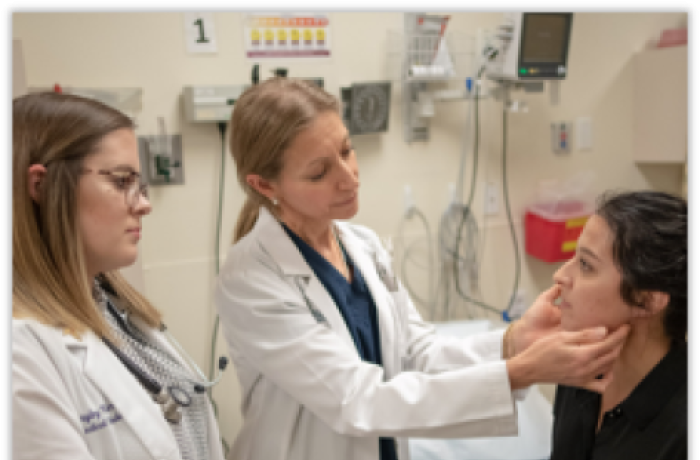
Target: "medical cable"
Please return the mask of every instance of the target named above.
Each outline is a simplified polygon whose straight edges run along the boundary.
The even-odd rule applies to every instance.
[[[225,172],[225,151],[227,123],[221,122],[216,125],[220,133],[222,142],[220,166],[218,206],[216,226],[215,247],[214,262],[215,260],[215,272],[218,277],[220,266],[220,240],[222,216]],[[219,316],[217,312],[215,318],[212,335],[209,374],[210,381],[213,376],[215,361],[215,351],[219,327]],[[218,409],[210,392],[210,400],[211,400],[215,413],[218,418]]]
[[[458,294],[466,300],[479,306],[488,311],[495,313],[500,314],[505,321],[509,322],[513,319],[510,313],[513,306],[513,302],[517,293],[520,275],[520,261],[519,248],[512,219],[507,182],[507,170],[506,166],[507,150],[507,96],[504,100],[502,134],[502,182],[504,199],[504,203],[508,220],[515,253],[515,271],[514,282],[507,308],[502,310],[473,298],[469,295],[465,294],[459,281],[458,257],[453,258],[453,270],[455,277],[455,284]],[[475,179],[478,160],[479,138],[478,87],[476,87],[475,108],[475,131],[474,154],[473,177]],[[462,219],[458,228],[455,247],[459,248],[462,230],[469,216],[473,197],[475,181],[473,179],[470,195],[467,206],[464,211]],[[479,73],[479,77],[486,67],[483,66]]]
[[[221,138],[221,153],[219,183],[218,209],[217,213],[214,260],[215,260],[215,273],[218,278],[220,263],[220,240],[222,216],[225,172],[225,155],[227,123],[220,121],[217,125]],[[209,381],[211,380],[214,372],[215,357],[215,353],[219,327],[219,316],[217,312],[213,327],[210,354]],[[212,385],[207,385],[207,392],[216,418],[218,421],[218,407],[214,399],[211,389]],[[229,445],[221,434],[221,443],[226,456],[229,450]],[[216,380],[217,381],[222,377],[220,375]]]
[[[503,197],[507,215],[514,249],[515,263],[515,277],[508,308],[503,314],[504,320],[509,321],[513,319],[510,315],[518,289],[520,276],[521,267],[519,247],[512,218],[508,188],[506,160],[507,146],[507,100],[507,96],[504,100],[504,105],[502,115],[502,175]]]
[[[478,256],[477,251],[479,230],[476,220],[470,211],[475,191],[476,175],[478,168],[478,157],[474,155],[474,164],[472,168],[471,187],[466,205],[463,201],[464,191],[464,178],[472,121],[472,105],[474,81],[478,81],[486,66],[482,66],[473,78],[466,78],[467,103],[466,118],[466,127],[463,131],[462,148],[459,172],[456,189],[454,190],[451,203],[443,213],[439,225],[438,240],[440,259],[440,277],[442,281],[440,286],[444,303],[442,307],[444,320],[450,320],[450,299],[453,289],[451,275],[460,276],[460,271],[452,271],[450,261],[472,268],[477,265]],[[459,228],[465,217],[465,212],[468,219],[469,234],[470,238],[466,239],[466,248],[454,245],[456,233],[455,227]],[[470,268],[469,272],[471,277],[477,279],[478,271]],[[467,317],[473,317],[467,309]],[[476,136],[478,136],[478,119],[477,124]],[[477,146],[479,139],[475,139]]]
[[[438,277],[437,283],[434,278],[434,255],[432,243],[432,233],[427,219],[423,212],[412,204],[404,214],[397,231],[397,236],[401,244],[404,248],[402,258],[400,265],[401,277],[404,285],[414,301],[428,310],[430,320],[435,318],[435,310],[438,303],[438,295],[441,281]],[[428,266],[418,266],[428,271],[428,285],[429,299],[434,297],[433,301],[424,299],[416,293],[408,280],[406,266],[411,254],[417,245],[422,240],[415,240],[409,245],[404,245],[404,224],[415,216],[422,222],[426,234],[428,250]]]
[[[451,280],[452,277],[451,262],[455,260],[468,267],[473,267],[477,261],[472,259],[477,258],[475,244],[478,232],[478,227],[475,220],[470,213],[468,222],[469,228],[467,233],[469,237],[465,240],[467,246],[461,249],[453,246],[455,242],[457,228],[462,221],[463,213],[468,210],[465,206],[455,202],[443,213],[440,222],[439,235],[438,239],[439,249],[441,256],[440,275],[443,280],[442,284],[444,301],[443,310],[443,318],[447,321],[450,317],[450,305],[449,301],[453,288]],[[471,318],[471,314],[467,311],[467,316]],[[464,255],[460,255],[463,251]],[[472,269],[469,273],[473,273]]]
[[[474,160],[472,171],[471,187],[466,206],[462,206],[462,215],[458,216],[460,220],[465,217],[463,213],[468,212],[469,235],[472,236],[465,251],[466,256],[463,260],[466,266],[471,268],[469,273],[473,286],[478,289],[478,276],[482,258],[478,250],[479,246],[478,241],[479,227],[471,209],[476,183],[476,177],[478,169],[478,138],[479,134],[478,115],[478,91],[472,92],[472,86],[476,89],[487,64],[498,56],[499,50],[488,44],[480,51],[484,63],[473,78],[467,78],[467,95],[474,94],[476,115],[475,126],[475,141],[473,150]],[[467,114],[467,127],[464,131],[463,147],[456,196],[460,201],[463,196],[463,190],[464,172],[467,153],[466,148],[469,128],[471,127],[471,107],[469,103],[471,98],[467,98],[468,107]],[[455,204],[444,213],[441,223],[441,232],[444,236],[444,230],[447,226],[446,222],[451,214],[460,214],[458,209],[459,205]],[[458,239],[454,252],[450,250],[449,245],[445,244],[442,235],[440,243],[444,246],[444,250],[449,256],[459,258],[460,247]],[[485,231],[482,236],[482,251],[485,238]]]
[[[458,179],[456,187],[456,192],[455,196],[460,200],[463,195],[464,172],[466,164],[466,153],[468,142],[467,142],[470,132],[469,128],[471,125],[471,98],[467,97],[467,109],[466,128],[463,133],[462,152],[462,156],[460,160],[460,166]],[[472,81],[469,77],[466,82],[468,95],[472,90]]]
[[[466,206],[462,207],[462,216],[456,232],[455,250],[459,251],[463,228],[468,219],[474,219],[471,211],[473,201],[475,194],[475,187],[478,168],[480,127],[479,124],[479,87],[478,83],[486,67],[484,64],[479,71],[477,77],[477,84],[475,85],[474,106],[475,118],[473,158],[472,173],[472,180],[470,186],[470,191]],[[459,254],[454,254],[452,259],[453,263],[453,271],[457,293],[464,299],[488,311],[501,314],[501,310],[471,297],[463,291],[460,281],[459,258]]]
[[[438,271],[434,268],[436,262],[432,244],[432,233],[424,215],[411,205],[404,215],[398,230],[399,238],[403,239],[403,226],[406,221],[412,218],[414,214],[419,217],[424,225],[429,243],[428,266],[419,268],[428,269],[430,300],[423,299],[417,294],[408,280],[407,271],[408,262],[413,260],[411,255],[422,240],[416,240],[405,247],[403,257],[400,263],[400,269],[404,284],[414,300],[429,311],[429,320],[449,320],[450,314],[450,300],[452,289],[449,266],[445,263],[456,258],[460,258],[459,249],[454,250],[448,242],[454,241],[454,232],[448,235],[449,227],[454,227],[461,221],[463,205],[459,204],[457,198],[463,195],[464,173],[469,133],[467,129],[464,132],[463,149],[459,176],[457,184],[457,190],[453,197],[453,201],[448,209],[441,218],[438,236]],[[467,126],[471,126],[471,103],[467,104]],[[470,223],[475,235],[478,232],[478,228],[473,218]],[[473,246],[467,249],[467,253],[475,253],[473,237],[469,241]],[[472,79],[467,79],[467,89],[470,93]],[[437,282],[434,281],[434,274],[437,271]],[[474,264],[475,261],[465,260],[465,262]],[[439,312],[443,318],[438,318]],[[472,178],[472,185],[476,180]],[[473,185],[471,193],[473,196]]]

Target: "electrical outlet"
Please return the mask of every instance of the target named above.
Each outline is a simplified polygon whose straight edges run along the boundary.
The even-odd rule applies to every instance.
[[[485,206],[484,210],[486,215],[494,215],[498,214],[499,210],[499,192],[496,184],[490,182],[486,184],[485,193]]]

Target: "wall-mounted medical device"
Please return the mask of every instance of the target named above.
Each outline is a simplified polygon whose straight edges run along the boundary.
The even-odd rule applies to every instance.
[[[173,185],[184,184],[184,174],[182,148],[182,135],[167,135],[164,117],[158,117],[158,133],[154,135],[139,135],[138,140],[142,179],[150,185]]]
[[[499,27],[495,37],[499,43],[495,46],[498,52],[487,64],[486,74],[490,79],[523,81],[534,80],[560,80],[566,78],[568,53],[573,19],[573,13],[521,13],[504,13],[504,23]]]
[[[250,85],[226,85],[224,86],[187,86],[183,88],[182,100],[185,118],[188,122],[197,123],[226,122],[230,121],[232,111],[235,102],[240,96]]]
[[[366,134],[384,132],[388,130],[391,89],[391,82],[380,82],[358,83],[346,88],[341,88],[341,97],[343,104],[343,120],[350,134]]]

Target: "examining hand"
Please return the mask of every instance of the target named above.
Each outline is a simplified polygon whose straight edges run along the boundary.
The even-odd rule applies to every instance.
[[[512,342],[510,348],[513,352],[513,357],[523,351],[536,341],[550,334],[560,331],[561,314],[559,309],[554,303],[560,294],[560,287],[555,285],[540,294],[533,304],[525,313],[522,317],[513,324],[509,339]]]
[[[532,343],[528,348],[507,361],[507,367],[513,390],[523,388],[534,383],[551,383],[584,388],[602,393],[612,379],[611,370],[621,350],[630,329],[629,325],[624,325],[608,335],[604,327],[592,328],[574,332],[560,331],[549,333]]]

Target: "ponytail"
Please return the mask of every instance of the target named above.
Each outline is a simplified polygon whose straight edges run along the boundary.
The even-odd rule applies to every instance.
[[[233,242],[234,244],[251,231],[257,220],[262,203],[258,200],[248,195],[238,217],[235,228]]]

